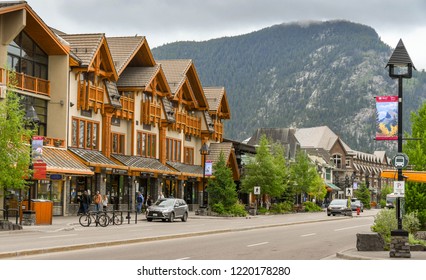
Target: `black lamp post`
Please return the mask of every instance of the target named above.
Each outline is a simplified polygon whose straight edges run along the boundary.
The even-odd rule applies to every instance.
[[[354,171],[351,176],[351,179],[352,187],[354,187],[354,182],[356,177],[356,173]]]
[[[26,128],[31,130],[32,132],[40,122],[40,120],[33,106],[31,104],[27,109],[25,117],[26,123]],[[29,169],[33,171],[32,144],[32,134],[31,132],[30,143],[30,156]],[[29,187],[28,198],[28,211],[31,211],[31,192],[32,186],[31,183]],[[32,180],[32,174],[30,174],[29,179]]]
[[[209,145],[208,147],[207,143],[204,143],[201,148],[200,151],[200,153],[203,157],[203,181],[202,185],[203,189],[202,206],[205,206],[205,170],[206,160],[206,156],[210,154]]]
[[[131,208],[131,191],[132,177],[130,176],[128,176],[128,183],[127,181],[128,189],[128,213],[126,219],[128,220],[128,224],[130,224],[131,214],[130,216]]]
[[[402,148],[403,132],[402,128],[403,122],[403,108],[402,104],[403,94],[403,78],[410,79],[412,76],[412,68],[416,69],[413,64],[405,47],[401,39],[400,40],[386,66],[389,67],[389,76],[393,79],[398,79],[398,142],[398,153],[402,153]],[[402,230],[402,222],[400,205],[400,197],[397,197],[396,210],[397,217],[398,223],[398,230]],[[403,181],[402,169],[398,167],[398,181]]]

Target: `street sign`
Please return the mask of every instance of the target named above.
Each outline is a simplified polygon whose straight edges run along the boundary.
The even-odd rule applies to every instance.
[[[255,186],[254,189],[254,194],[256,195],[260,195],[261,189],[260,191],[260,186]]]
[[[346,196],[353,196],[353,188],[346,188]]]
[[[408,160],[409,160],[407,155],[403,153],[397,153],[392,160],[392,163],[394,167],[398,169],[402,169],[406,167],[408,164]]]
[[[394,194],[399,197],[404,197],[405,191],[405,182],[403,181],[394,181]]]

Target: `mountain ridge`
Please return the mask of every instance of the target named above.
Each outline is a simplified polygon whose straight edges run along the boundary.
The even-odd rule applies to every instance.
[[[171,43],[152,49],[155,59],[178,59],[189,58],[193,60],[203,86],[225,86],[231,112],[231,120],[225,122],[225,137],[241,141],[251,136],[258,127],[287,127],[300,128],[327,125],[353,149],[371,152],[378,149],[387,150],[395,149],[396,142],[384,141],[374,141],[375,131],[375,96],[386,95],[397,95],[397,83],[389,77],[385,67],[392,53],[392,49],[382,41],[376,31],[368,26],[348,21],[335,20],[320,22],[316,21],[284,23],[237,36],[218,38],[200,42],[188,41]],[[404,131],[409,131],[409,112],[417,110],[418,106],[426,97],[426,76],[424,72],[415,72],[411,80],[404,80]]]

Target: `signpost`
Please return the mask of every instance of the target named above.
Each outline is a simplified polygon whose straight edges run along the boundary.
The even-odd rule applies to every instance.
[[[254,186],[254,191],[253,191],[256,197],[255,208],[255,215],[257,215],[257,209],[258,199],[258,195],[260,195],[261,191],[261,190],[260,186]]]

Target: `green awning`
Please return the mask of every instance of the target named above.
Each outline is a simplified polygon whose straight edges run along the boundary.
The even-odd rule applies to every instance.
[[[329,186],[332,190],[336,191],[340,191],[341,189],[332,183],[326,183],[328,187]]]

